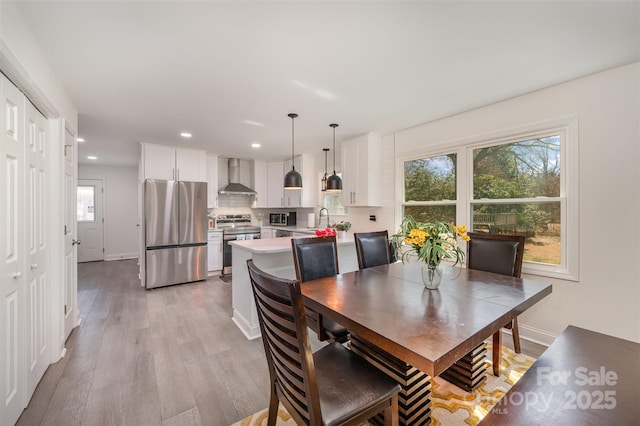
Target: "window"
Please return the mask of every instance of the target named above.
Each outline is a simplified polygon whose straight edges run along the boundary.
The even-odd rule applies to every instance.
[[[560,196],[561,164],[561,136],[557,133],[504,144],[472,149],[472,164],[473,198],[471,202],[472,228],[474,232],[482,232],[506,234],[518,234],[526,236],[524,261],[555,265],[561,265],[561,200]]]
[[[456,222],[456,178],[457,156],[454,152],[449,154],[441,155],[412,160],[404,162],[404,215],[410,215],[422,222],[435,221]]]
[[[342,203],[342,193],[340,192],[321,191],[320,193],[322,198],[322,206],[327,208],[330,216],[339,215],[346,215],[346,209]],[[341,178],[342,178],[342,173],[335,173]]]
[[[473,232],[481,232],[526,235],[523,272],[577,280],[577,195],[577,141],[571,141],[570,137],[576,134],[577,120],[569,118],[521,131],[514,135],[498,135],[479,141],[467,141],[446,149],[407,158],[398,158],[401,174],[402,201],[398,217],[410,215],[420,221],[443,221],[468,225]]]
[[[77,222],[88,221],[95,221],[95,186],[78,186],[77,191]]]

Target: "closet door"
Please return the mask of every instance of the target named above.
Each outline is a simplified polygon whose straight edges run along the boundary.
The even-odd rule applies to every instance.
[[[24,160],[25,144],[24,127],[24,97],[18,89],[0,74],[0,177],[0,212],[0,307],[0,340],[0,385],[1,389],[0,408],[0,424],[15,424],[25,405],[25,339],[24,314],[26,307],[25,295],[26,277],[25,269],[24,224],[25,211]]]
[[[47,252],[48,246],[45,235],[45,214],[48,210],[46,200],[48,137],[48,124],[46,119],[29,101],[25,101],[26,171],[26,216],[26,254],[27,258],[26,273],[26,346],[27,374],[26,395],[28,400],[47,368],[50,360],[50,354],[48,346],[49,338],[49,328],[46,321],[50,297],[50,285],[47,273]]]

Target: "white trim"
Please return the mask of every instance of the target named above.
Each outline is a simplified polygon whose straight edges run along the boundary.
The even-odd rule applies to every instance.
[[[251,326],[250,322],[241,314],[238,310],[234,309],[233,312],[232,320],[249,341],[261,337],[261,333],[259,325],[255,326]]]
[[[519,323],[518,327],[520,339],[534,343],[543,346],[548,347],[557,339],[558,335],[547,332],[543,330],[532,327],[525,325]],[[502,328],[503,338],[504,340],[505,338],[512,339],[512,332],[507,329]]]
[[[140,256],[138,252],[132,252],[130,253],[122,253],[112,254],[105,256],[105,261],[115,261],[129,259],[136,259]]]
[[[443,142],[429,147],[410,150],[396,156],[396,201],[395,206],[396,228],[402,218],[403,206],[423,205],[427,206],[440,205],[456,205],[456,222],[470,224],[471,220],[470,205],[481,203],[561,202],[561,246],[562,259],[560,265],[550,265],[532,262],[523,262],[523,273],[574,281],[579,281],[579,152],[578,115],[570,115],[464,138]],[[472,166],[472,150],[484,147],[511,143],[533,137],[541,133],[559,132],[562,140],[560,157],[561,165],[561,192],[559,197],[547,197],[520,199],[494,200],[472,199],[473,177],[469,172]],[[465,165],[457,168],[456,200],[404,202],[404,162],[416,159],[446,155],[456,152],[458,165]]]

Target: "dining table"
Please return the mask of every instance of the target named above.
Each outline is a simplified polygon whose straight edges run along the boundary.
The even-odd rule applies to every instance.
[[[399,405],[400,424],[407,425],[429,424],[431,416],[431,377],[440,376],[465,389],[472,390],[486,380],[486,341],[493,336],[494,345],[500,345],[501,328],[552,292],[551,284],[534,280],[507,276],[464,268],[445,266],[442,282],[438,290],[425,289],[421,276],[422,264],[418,262],[396,263],[336,275],[302,283],[301,290],[305,306],[345,326],[350,332],[350,348],[392,377],[400,384]],[[499,372],[499,365],[494,367],[494,374]]]

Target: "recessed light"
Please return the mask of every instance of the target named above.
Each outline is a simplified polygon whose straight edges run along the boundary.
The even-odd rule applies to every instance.
[[[97,160],[97,157],[95,156],[87,156],[87,159],[92,160]]]
[[[192,136],[192,134],[188,132],[181,132],[180,135],[181,137],[186,138],[191,138]]]
[[[250,120],[244,120],[243,122],[250,125],[262,127],[265,125],[262,123]]]
[[[253,148],[260,148],[261,146],[261,144],[259,143],[252,143],[251,146]]]
[[[85,140],[85,139],[80,137],[79,136],[76,140],[76,141],[81,143],[86,141]]]

